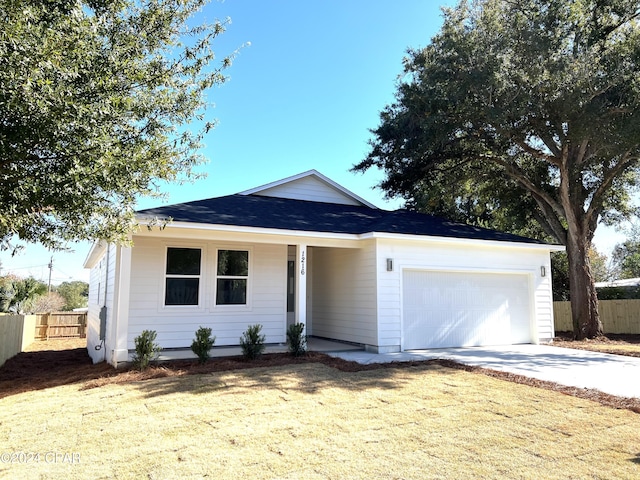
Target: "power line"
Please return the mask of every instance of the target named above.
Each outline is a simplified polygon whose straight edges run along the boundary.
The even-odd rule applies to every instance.
[[[37,265],[18,267],[12,267],[6,268],[6,270],[11,271],[18,270],[22,270],[34,268],[48,267],[48,264],[39,264],[41,265]],[[4,268],[5,267],[1,267],[1,260],[0,263],[0,268]]]
[[[67,272],[63,271],[58,268],[55,268],[54,271],[60,274],[69,278],[73,278],[73,275],[68,274]]]

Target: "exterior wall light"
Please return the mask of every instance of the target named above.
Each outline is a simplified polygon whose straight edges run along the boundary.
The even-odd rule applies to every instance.
[[[393,259],[389,258],[387,258],[386,261],[386,267],[387,271],[393,271]]]
[[[546,275],[546,268],[545,266],[541,266],[540,269],[541,277],[545,277]]]

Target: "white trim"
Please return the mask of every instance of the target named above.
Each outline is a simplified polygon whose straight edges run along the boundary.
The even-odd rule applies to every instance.
[[[172,228],[188,230],[200,230],[203,232],[215,232],[226,233],[236,235],[254,235],[262,238],[252,238],[250,243],[281,243],[289,245],[300,243],[295,239],[306,238],[312,238],[333,241],[347,241],[356,242],[360,239],[359,235],[339,233],[290,230],[256,227],[248,227],[228,225],[208,224],[184,222],[174,222],[162,230],[141,230],[135,234],[139,236],[166,238],[166,232],[170,232]],[[225,242],[236,242],[232,239],[224,239]],[[208,237],[198,237],[198,239],[208,240]],[[280,241],[270,237],[283,238]],[[172,235],[181,235],[181,233],[176,232]],[[353,248],[359,248],[359,246],[354,245]],[[342,247],[348,248],[347,244]],[[238,240],[242,242],[247,240]]]
[[[484,273],[489,274],[505,274],[532,275],[536,276],[537,270],[534,268],[505,268],[470,267],[464,266],[438,266],[412,265],[410,264],[401,266],[401,273],[406,270],[419,271],[427,271],[451,273],[475,273],[480,274]]]
[[[276,181],[237,193],[240,195],[251,195],[294,181],[307,177],[315,177],[332,188],[351,198],[362,205],[372,208],[377,209],[379,208],[325,176],[317,171],[313,169],[308,171],[304,172]]]
[[[307,321],[307,282],[309,266],[308,249],[306,244],[298,244],[296,247],[295,279],[296,283],[295,298],[295,323],[297,324],[301,323],[305,324],[305,334],[308,334]]]
[[[173,227],[188,229],[195,229],[216,231],[236,233],[271,235],[294,237],[315,237],[350,240],[357,240],[362,237],[358,234],[307,231],[257,227],[241,226],[214,224],[208,224],[185,222],[173,222],[164,230],[167,230]],[[139,231],[136,235],[140,235]]]
[[[164,247],[163,269],[160,281],[160,290],[161,294],[159,300],[159,312],[176,311],[198,312],[202,311],[206,308],[205,287],[205,282],[207,259],[206,245],[200,243],[196,244],[186,241],[182,242],[176,241],[174,242],[162,242]],[[192,275],[178,276],[180,275],[171,275],[171,278],[199,278],[198,293],[198,305],[165,305],[166,297],[167,261],[168,248],[199,249],[201,253],[200,264],[200,273],[198,276]]]
[[[129,310],[131,278],[132,254],[132,249],[129,247],[122,247],[118,246],[116,249],[116,273],[114,281],[114,312],[112,315],[112,320],[114,324],[112,331],[112,341],[108,343],[111,347],[110,363],[117,367],[118,362],[128,361],[128,355],[127,340],[129,320]]]
[[[97,262],[97,261],[101,259],[105,252],[107,248],[107,243],[103,241],[94,242],[84,261],[83,266],[84,268],[89,269],[93,268]]]
[[[467,244],[471,242],[475,245],[515,248],[522,248],[552,251],[565,251],[566,246],[542,243],[531,243],[502,240],[491,240],[455,237],[434,236],[426,235],[404,234],[398,234],[378,232],[371,232],[363,234],[357,235],[357,239],[371,239],[402,240],[417,242],[459,244]]]
[[[252,293],[253,255],[253,247],[243,244],[217,244],[213,247],[215,251],[214,260],[212,264],[212,276],[211,296],[212,302],[210,308],[210,312],[223,312],[227,313],[234,312],[245,312],[253,310]],[[247,283],[246,288],[246,304],[217,304],[217,281],[219,277],[217,273],[218,257],[220,250],[244,251],[248,252],[248,276],[239,278],[246,278]]]
[[[565,246],[541,243],[533,243],[465,238],[408,234],[399,234],[379,232],[369,232],[362,234],[356,234],[310,231],[292,230],[269,228],[197,223],[185,222],[172,222],[165,230],[176,228],[190,230],[198,230],[248,234],[282,236],[290,237],[356,241],[374,239],[400,240],[425,243],[467,244],[471,242],[475,245],[482,245],[492,247],[524,248],[551,251],[565,251]],[[145,231],[140,231],[136,235],[145,236]]]

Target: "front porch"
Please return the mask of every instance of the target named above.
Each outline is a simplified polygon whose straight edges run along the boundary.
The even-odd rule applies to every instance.
[[[308,351],[327,353],[335,352],[356,351],[364,351],[364,346],[351,343],[315,337],[307,337],[307,344]],[[193,359],[197,358],[191,350],[178,348],[179,349],[164,349],[161,353],[157,360],[162,361]],[[211,351],[211,358],[234,356],[239,356],[243,354],[240,346],[224,346],[216,347],[214,346]],[[286,353],[288,349],[286,344],[267,344],[264,353]]]

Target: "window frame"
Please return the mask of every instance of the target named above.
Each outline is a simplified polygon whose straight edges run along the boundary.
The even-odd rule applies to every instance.
[[[164,252],[164,259],[162,277],[162,294],[160,301],[162,309],[182,309],[203,310],[205,302],[203,297],[206,263],[206,249],[201,245],[173,244],[165,245]],[[198,304],[180,304],[174,305],[166,303],[167,297],[167,279],[171,278],[184,279],[198,279]],[[200,263],[199,274],[173,274],[167,272],[168,264],[168,254],[170,249],[179,249],[200,250]]]
[[[243,245],[229,245],[227,246],[219,246],[215,247],[215,260],[212,265],[213,273],[213,282],[212,288],[213,292],[212,299],[212,308],[215,310],[251,310],[252,306],[252,297],[251,293],[253,264],[252,266],[253,251],[250,247]],[[246,252],[248,257],[247,260],[247,276],[227,275],[218,275],[218,266],[219,256],[221,251],[231,251]],[[218,279],[241,280],[246,280],[246,285],[245,298],[246,302],[242,304],[218,304]]]

